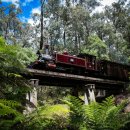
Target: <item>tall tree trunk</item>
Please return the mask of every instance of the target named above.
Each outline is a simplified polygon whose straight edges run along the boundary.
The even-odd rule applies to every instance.
[[[130,32],[129,27],[127,30],[128,34],[127,33],[128,40],[127,38],[128,44],[128,49],[130,49]]]
[[[43,25],[44,27],[43,22],[44,18],[43,20],[44,11],[43,13],[44,1],[46,0],[41,0],[41,17],[40,15],[41,19],[40,17],[41,29],[41,33],[40,46],[40,50],[43,49]]]
[[[87,43],[85,43],[87,46],[88,42],[89,35],[90,31],[89,33],[88,23],[86,23],[86,28],[85,41]]]
[[[78,53],[78,46],[77,42],[78,44],[77,32],[75,30],[75,51],[73,52]]]
[[[79,33],[78,35],[78,48],[79,50],[81,46],[80,42],[81,44],[81,39]]]
[[[66,33],[64,29],[63,40],[64,38],[64,46],[66,49]]]
[[[52,39],[52,35],[50,35],[50,53],[53,54],[54,48],[53,42]]]
[[[7,22],[6,26],[7,24],[5,32],[5,36],[4,37],[6,41],[7,39],[7,37],[9,24],[8,22]]]

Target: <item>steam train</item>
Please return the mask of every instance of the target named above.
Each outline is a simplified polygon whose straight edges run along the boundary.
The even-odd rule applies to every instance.
[[[60,53],[55,52],[51,55],[48,54],[48,47],[46,50],[46,54],[42,54],[39,59],[34,62],[30,65],[30,68],[44,70],[58,71],[59,72],[69,73],[81,75],[96,77],[101,77],[103,78],[116,80],[127,81],[129,80],[129,76],[128,74],[130,70],[130,66],[121,64],[119,63],[109,61],[105,60],[96,60],[96,56],[91,55],[82,53],[76,56],[74,55],[70,55],[66,52]]]

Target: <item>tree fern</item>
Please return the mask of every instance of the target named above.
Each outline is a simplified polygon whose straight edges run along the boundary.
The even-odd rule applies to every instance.
[[[99,103],[93,102],[88,105],[83,105],[81,101],[75,97],[70,97],[66,102],[70,107],[71,112],[70,115],[70,123],[74,129],[79,130],[85,129],[92,130],[119,130],[125,126],[130,120],[129,116],[123,113],[122,111],[126,103],[126,101],[122,102],[120,105],[116,106],[114,102],[114,97],[112,96],[109,97],[101,103]]]
[[[88,121],[86,116],[85,113],[85,108],[83,104],[83,102],[81,102],[81,100],[73,96],[69,96],[66,100],[63,101],[70,107],[70,125],[73,125],[71,127],[78,130],[83,129],[87,128],[85,127],[86,121]]]
[[[10,101],[3,99],[4,100],[0,99],[0,126],[1,130],[10,130],[16,123],[21,122],[24,118],[24,116],[19,112],[17,112],[19,111],[15,109],[21,105],[15,101],[8,100]]]

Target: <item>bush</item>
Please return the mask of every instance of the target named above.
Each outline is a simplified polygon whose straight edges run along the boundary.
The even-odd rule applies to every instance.
[[[69,121],[68,120],[69,110],[67,106],[65,105],[61,105],[62,104],[58,105],[48,106],[38,108],[38,109],[29,115],[27,117],[24,123],[23,124],[23,129],[29,130],[33,129],[44,130],[65,130],[68,126]]]
[[[93,102],[91,104],[87,105],[82,104],[80,100],[76,98],[71,96],[66,102],[70,107],[70,124],[72,128],[72,129],[77,130],[118,130],[123,129],[130,120],[130,115],[128,114],[123,113],[123,110],[126,104],[126,101],[122,102],[121,104],[116,106],[114,102],[114,98],[112,96],[107,98],[106,99],[106,100],[101,103]]]
[[[14,128],[17,123],[21,123],[24,119],[24,116],[17,110],[19,106],[20,108],[21,106],[18,102],[10,100],[0,99],[0,129],[3,130],[14,130]]]

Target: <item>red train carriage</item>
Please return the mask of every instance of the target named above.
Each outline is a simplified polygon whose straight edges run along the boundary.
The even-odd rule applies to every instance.
[[[81,54],[77,56],[73,56],[69,55],[66,53],[60,54],[56,53],[55,56],[55,63],[57,67],[57,69],[61,68],[65,70],[68,70],[70,72],[77,73],[78,71],[78,74],[85,74],[85,72],[90,71],[96,71],[97,67],[96,66],[96,57],[91,55]]]
[[[62,54],[58,54],[57,52],[55,59],[55,63],[58,64],[63,64],[61,65],[65,64],[63,65],[71,67],[69,66],[73,67],[71,66],[75,67],[74,66],[76,67],[85,68],[86,61],[85,60],[85,59],[74,56]]]

